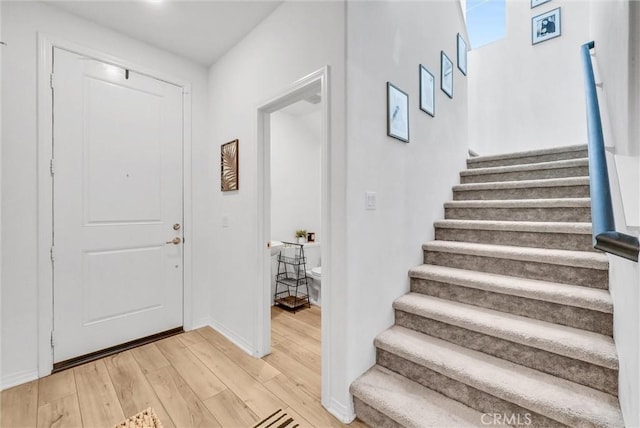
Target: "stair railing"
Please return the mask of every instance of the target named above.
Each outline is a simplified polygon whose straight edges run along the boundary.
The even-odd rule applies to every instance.
[[[611,198],[611,191],[605,153],[603,130],[590,51],[594,48],[596,42],[592,41],[581,46],[581,52],[585,83],[588,143],[589,171],[593,244],[594,248],[637,262],[640,245],[637,237],[624,234],[616,231]]]

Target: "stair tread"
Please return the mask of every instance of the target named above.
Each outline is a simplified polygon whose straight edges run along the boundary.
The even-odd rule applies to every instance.
[[[458,402],[436,392],[376,364],[352,384],[350,390],[353,395],[401,425],[407,427],[480,427],[482,414]]]
[[[558,147],[547,149],[542,149],[504,154],[494,155],[479,156],[467,159],[468,164],[490,161],[507,159],[522,158],[544,155],[564,153],[587,150],[587,145],[571,145],[573,146]]]
[[[583,167],[588,166],[588,158],[576,158],[578,159],[573,159],[553,161],[528,164],[515,165],[492,167],[474,168],[461,171],[460,176],[472,176],[492,174],[533,171],[568,168],[575,167]]]
[[[519,180],[477,183],[470,183],[460,184],[453,186],[453,192],[466,191],[489,190],[521,189],[528,188],[542,188],[555,187],[578,186],[589,186],[589,177],[568,177],[564,178],[556,178],[525,180]]]
[[[445,208],[559,208],[578,208],[591,207],[590,198],[550,198],[548,199],[523,199],[501,200],[473,200],[449,201],[444,204]]]
[[[530,318],[417,293],[409,293],[394,301],[393,308],[470,330],[571,358],[615,370],[619,369],[616,349],[612,338],[601,334]]]
[[[413,268],[409,272],[410,277],[417,278],[499,293],[588,309],[608,313],[613,313],[613,305],[610,293],[605,290],[587,287],[503,275],[442,266],[424,264]]]
[[[624,425],[618,401],[613,396],[579,384],[509,362],[486,354],[468,349],[403,327],[394,326],[379,335],[375,341],[377,347],[391,353],[440,373],[448,377],[525,408],[571,426],[583,426],[587,425],[619,427]]]
[[[606,255],[594,252],[524,247],[449,241],[432,241],[427,243],[422,246],[424,251],[435,251],[496,258],[543,263],[601,270],[608,270],[608,260]]]
[[[520,221],[473,220],[446,219],[437,221],[433,224],[437,228],[485,230],[500,231],[534,232],[543,233],[581,234],[588,235],[592,234],[592,223],[584,222],[542,222]]]

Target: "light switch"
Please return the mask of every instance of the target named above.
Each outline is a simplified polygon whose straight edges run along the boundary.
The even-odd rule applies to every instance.
[[[222,227],[224,228],[228,228],[229,226],[229,217],[227,215],[223,215],[225,216],[222,216]]]
[[[365,192],[365,206],[367,210],[376,210],[377,206],[377,197],[376,192]]]

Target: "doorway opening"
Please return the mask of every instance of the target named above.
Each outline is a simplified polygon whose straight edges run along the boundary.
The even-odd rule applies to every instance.
[[[328,66],[298,81],[279,95],[258,109],[258,223],[259,278],[258,283],[260,299],[256,321],[258,356],[265,356],[273,352],[273,357],[297,365],[298,373],[304,372],[311,379],[309,392],[321,398],[326,408],[329,375],[328,358],[331,338],[327,327],[330,319],[330,276],[331,262],[328,241],[330,225],[328,200],[329,166],[329,133]],[[291,355],[291,349],[299,350],[297,356]]]

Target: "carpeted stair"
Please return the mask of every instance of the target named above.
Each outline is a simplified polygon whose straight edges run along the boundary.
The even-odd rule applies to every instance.
[[[608,290],[608,258],[592,248],[587,154],[585,145],[560,148],[469,159],[459,185],[453,187],[453,201],[445,204],[445,220],[435,222],[435,241],[423,244],[424,264],[409,270],[411,292],[394,301],[396,324],[376,337],[377,363],[351,385],[357,417],[374,427],[412,427],[521,426],[624,427],[618,400],[618,359],[612,336],[612,302]]]

